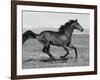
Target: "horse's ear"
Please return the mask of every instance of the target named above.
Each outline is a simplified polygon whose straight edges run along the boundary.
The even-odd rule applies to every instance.
[[[75,21],[77,22],[79,20],[76,19]]]

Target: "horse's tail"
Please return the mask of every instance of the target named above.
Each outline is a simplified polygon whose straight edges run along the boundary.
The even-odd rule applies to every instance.
[[[35,39],[37,38],[38,34],[35,33],[30,30],[29,30],[23,33],[23,45],[25,41],[31,37]]]

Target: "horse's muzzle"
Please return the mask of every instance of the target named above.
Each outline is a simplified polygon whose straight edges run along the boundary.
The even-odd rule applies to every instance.
[[[81,31],[82,32],[85,30],[82,28]]]

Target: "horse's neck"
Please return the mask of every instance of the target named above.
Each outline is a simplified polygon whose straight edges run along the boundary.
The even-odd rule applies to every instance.
[[[66,35],[69,37],[71,37],[74,30],[75,29],[71,26],[69,29],[65,30]]]

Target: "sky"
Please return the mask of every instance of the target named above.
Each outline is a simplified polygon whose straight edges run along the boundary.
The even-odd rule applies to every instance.
[[[38,12],[36,11],[23,11],[22,13],[23,19],[22,17],[23,24],[22,22],[23,26],[22,24],[23,28],[23,32],[27,30],[31,30],[38,33],[42,32],[44,30],[56,30],[62,25],[63,25],[70,20],[73,19],[73,20],[78,19],[78,21],[83,28],[85,29],[84,33],[88,33],[89,31],[90,24],[90,20],[88,19],[90,19],[90,15],[85,13],[86,14],[79,13],[75,13],[61,12],[45,12],[41,11],[43,12],[39,11]],[[79,31],[75,31],[74,33],[80,33]]]

